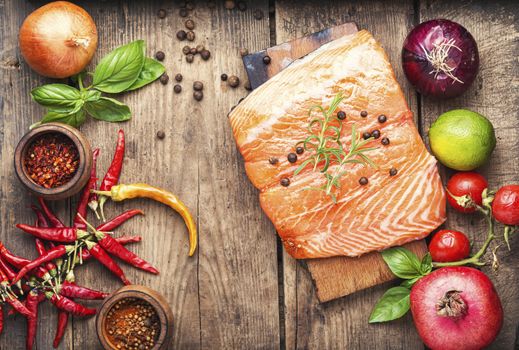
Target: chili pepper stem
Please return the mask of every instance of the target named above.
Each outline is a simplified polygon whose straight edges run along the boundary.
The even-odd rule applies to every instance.
[[[107,197],[103,195],[99,199],[99,209],[102,221],[105,222],[106,222],[106,220],[104,212],[104,205],[107,199]]]

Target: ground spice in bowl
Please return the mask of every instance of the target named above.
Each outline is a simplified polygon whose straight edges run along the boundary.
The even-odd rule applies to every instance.
[[[129,297],[117,301],[108,312],[104,325],[108,340],[112,346],[116,349],[140,350],[145,349],[152,349],[155,345],[159,337],[161,329],[159,317],[151,304],[142,299]]]
[[[44,134],[33,141],[29,146],[23,158],[23,163],[27,174],[32,181],[38,185],[48,189],[62,186],[71,180],[77,172],[79,164],[79,152],[72,140],[64,135],[56,133]]]

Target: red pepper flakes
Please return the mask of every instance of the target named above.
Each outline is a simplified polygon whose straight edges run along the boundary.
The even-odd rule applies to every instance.
[[[55,188],[64,185],[74,176],[77,171],[79,163],[79,154],[77,149],[73,142],[67,137],[59,134],[45,134],[31,143],[24,157],[24,165],[29,176],[35,183],[45,188]]]

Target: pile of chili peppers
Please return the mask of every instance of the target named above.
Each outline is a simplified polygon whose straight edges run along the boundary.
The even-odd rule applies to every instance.
[[[43,199],[39,198],[39,206],[32,206],[37,218],[34,225],[18,224],[18,228],[35,237],[35,244],[39,257],[32,261],[11,253],[0,241],[0,299],[0,333],[3,325],[3,317],[1,306],[5,303],[10,304],[15,312],[22,314],[27,318],[27,332],[26,349],[32,349],[36,333],[38,305],[47,299],[57,308],[59,313],[57,329],[53,345],[58,346],[64,334],[68,321],[69,315],[82,316],[90,316],[95,314],[96,310],[77,303],[75,299],[93,300],[105,298],[108,294],[77,285],[75,281],[74,269],[93,257],[114,274],[126,285],[130,283],[120,266],[111,256],[112,255],[135,267],[147,272],[158,274],[159,270],[124,247],[127,243],[140,242],[141,236],[129,236],[113,237],[113,231],[132,217],[143,214],[141,210],[129,210],[108,221],[104,220],[103,205],[108,198],[117,201],[140,197],[151,198],[168,205],[182,216],[188,228],[190,245],[189,256],[193,255],[197,244],[196,225],[186,206],[173,194],[155,187],[144,184],[118,185],[124,157],[125,141],[124,134],[121,129],[118,135],[117,148],[112,162],[98,190],[97,189],[96,162],[99,152],[97,148],[93,153],[94,162],[89,181],[82,192],[72,226],[68,227],[52,212]],[[104,222],[96,228],[86,220],[89,206],[95,213],[99,209]]]

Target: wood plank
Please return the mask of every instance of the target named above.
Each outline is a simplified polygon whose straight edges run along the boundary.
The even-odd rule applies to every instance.
[[[519,164],[517,156],[519,131],[517,127],[519,122],[519,100],[518,85],[519,63],[517,59],[519,51],[517,19],[519,12],[518,6],[506,1],[478,2],[464,1],[453,3],[446,1],[428,1],[421,4],[420,11],[420,22],[435,18],[444,18],[453,20],[461,24],[469,30],[478,44],[480,59],[480,71],[472,87],[459,98],[443,101],[432,100],[428,98],[422,98],[422,108],[425,131],[441,113],[457,108],[467,108],[487,116],[494,125],[497,139],[497,145],[489,164],[479,170],[487,177],[491,188],[496,189],[504,184],[519,183]],[[501,332],[491,349],[514,349],[519,317],[519,305],[517,295],[519,295],[519,256],[516,252],[519,246],[517,237],[512,237],[512,251],[508,252],[504,245],[498,250],[501,266],[496,274],[489,266],[483,269],[493,281],[501,298],[505,314],[505,321]],[[446,227],[466,232],[479,248],[486,237],[485,223],[479,216],[461,215],[448,207],[448,219]],[[446,180],[453,172],[442,167],[442,175]],[[490,261],[492,256],[488,251],[486,258]],[[501,236],[501,226],[495,232]]]
[[[409,316],[396,322],[378,325],[368,325],[367,320],[373,306],[388,287],[384,285],[324,304],[319,306],[309,274],[293,259],[285,253],[283,259],[283,266],[285,278],[284,289],[285,300],[284,311],[286,322],[285,336],[287,348],[403,348],[422,348],[421,342],[415,331]],[[412,110],[416,113],[416,95],[408,87],[400,67],[400,57],[401,43],[413,23],[413,3],[409,1],[392,2],[390,7],[381,3],[365,1],[353,1],[345,3],[339,3],[332,1],[289,1],[276,3],[276,42],[280,43],[298,37],[335,25],[350,21],[356,22],[359,28],[370,30],[385,48],[394,67],[397,79],[402,86]]]

